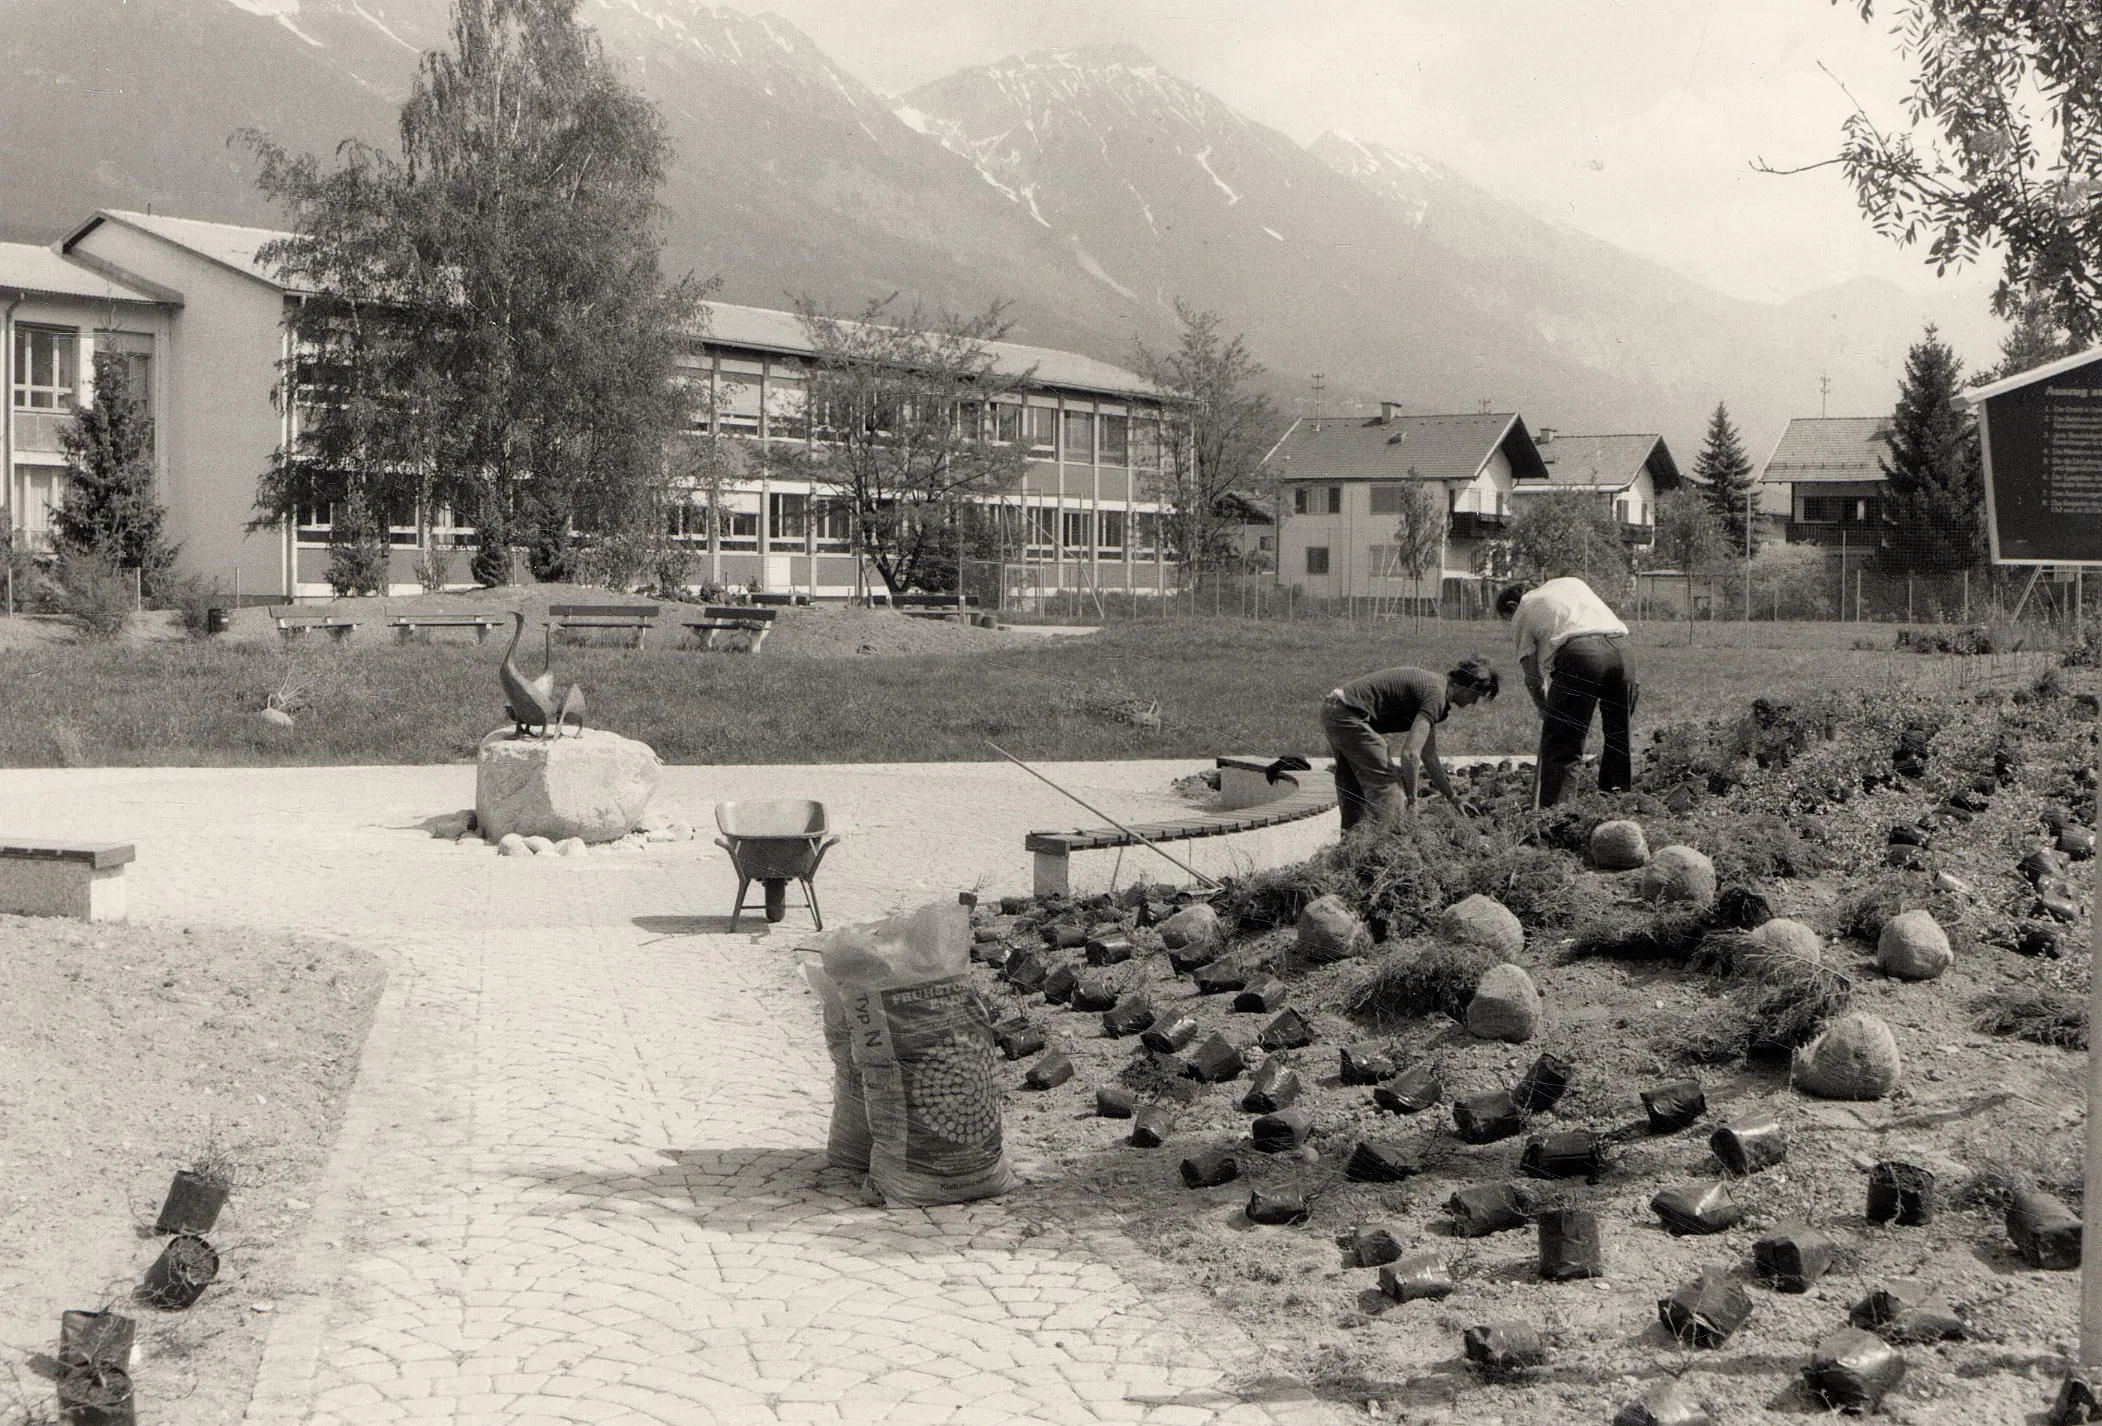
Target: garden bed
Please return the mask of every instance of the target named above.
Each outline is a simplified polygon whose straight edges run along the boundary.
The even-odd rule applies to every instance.
[[[305,1269],[291,1255],[338,1125],[383,978],[375,957],[334,943],[218,929],[72,922],[0,916],[0,1002],[9,1008],[0,1044],[0,1134],[8,1173],[0,1188],[0,1339],[9,1347],[10,1373],[0,1377],[0,1421],[56,1420],[55,1373],[61,1311],[112,1307],[136,1321],[136,1360],[131,1372],[141,1422],[238,1422],[245,1411],[277,1298]],[[233,1190],[207,1238],[220,1259],[216,1281],[186,1311],[161,1310],[133,1299],[166,1241],[152,1230],[173,1176],[202,1159],[232,1168]]]
[[[2092,688],[2045,685],[1938,698],[1902,691],[1774,705],[1653,739],[1634,793],[1528,814],[1521,772],[1487,773],[1469,791],[1491,815],[1467,822],[1433,809],[1406,835],[1338,845],[1305,865],[1251,879],[1214,898],[1252,981],[1276,977],[1314,1034],[1308,1046],[1249,1052],[1250,1072],[1204,1084],[1092,1014],[1048,1004],[988,965],[978,972],[996,1021],[1025,1018],[1077,1071],[1052,1090],[1020,1089],[1030,1058],[1007,1064],[1009,1145],[1030,1169],[1026,1210],[1115,1228],[1143,1249],[1160,1292],[1199,1292],[1239,1318],[1263,1350],[1246,1368],[1251,1393],[1282,1376],[1385,1419],[1605,1421],[1645,1386],[1680,1373],[1718,1421],[1822,1413],[1800,1382],[1812,1348],[1881,1282],[1927,1279],[1963,1324],[1964,1339],[1901,1345],[1910,1371],[1882,1408],[1899,1422],[2026,1423],[2049,1402],[2074,1346],[2077,1274],[2031,1268],[2016,1252],[2003,1218],[2012,1192],[2041,1188],[2079,1209],[2084,1057],[2059,1046],[2084,1040],[2092,861],[2071,866],[2077,908],[2051,959],[2020,953],[2021,930],[2040,921],[2037,888],[2016,869],[2057,810],[2093,825],[2095,727]],[[1187,1056],[1218,1030],[1251,1045],[1279,1013],[1274,994],[1247,1012],[1174,971],[1153,923],[1174,906],[1164,888],[1109,904],[988,903],[978,913],[988,961],[1030,950],[1049,966],[1086,960],[1083,949],[1045,950],[1043,924],[1118,925],[1142,954],[1095,972],[1169,1021],[1198,1021]],[[1483,959],[1454,952],[1436,913],[1471,892],[1499,896],[1525,923],[1524,965],[1545,997],[1543,1027],[1524,1044],[1479,1039],[1435,1005],[1462,1015]],[[1791,1086],[1785,1055],[1749,1054],[1755,1018],[1798,1038],[1842,1008],[1887,1021],[1904,1060],[1897,1089],[1872,1102],[1814,1098]],[[1713,857],[1730,913],[1692,914],[1638,904],[1642,872],[1596,871],[1585,856],[1591,827],[1614,816],[1643,823],[1651,846],[1688,843]],[[1514,1088],[1545,1054],[1572,1067],[1567,1094],[1513,1137],[1473,1145],[1455,1133],[1454,1101]],[[1682,1346],[1660,1325],[1658,1303],[1712,1268],[1748,1292],[1751,1316],[1719,1349]],[[1877,969],[1874,935],[1890,913],[1930,909],[1953,942],[1954,965],[1938,979],[1908,983]],[[1734,926],[1755,897],[1818,933],[1816,993],[1764,964]],[[1380,1228],[1457,1280],[1443,1299],[1395,1302],[1344,1243]],[[1245,1100],[1263,1063],[1292,1068],[1312,1131],[1298,1151],[1261,1152]],[[1371,921],[1380,941],[1366,956],[1310,965],[1293,928],[1301,906],[1328,893]],[[1755,1243],[1794,1222],[1827,1234],[1833,1266],[1804,1293],[1775,1291],[1754,1273]],[[1572,1208],[1597,1215],[1604,1276],[1541,1282],[1536,1220]],[[1370,1085],[1345,1082],[1344,1047],[1432,1070],[1443,1097],[1417,1115],[1382,1110]],[[1869,1222],[1870,1169],[1890,1160],[1932,1172],[1939,1210],[1927,1225]],[[1466,1329],[1505,1321],[1539,1330],[1548,1363],[1493,1382],[1463,1357]],[[1663,1189],[1724,1182],[1742,1220],[1714,1237],[1669,1234],[1650,1200]],[[1755,1174],[1732,1179],[1710,1149],[1711,1130],[1768,1112],[1777,1118],[1787,1157]],[[1514,1184],[1524,1228],[1458,1237],[1447,1202],[1460,1190]],[[1707,1113],[1678,1132],[1653,1132],[1638,1092],[1689,1078],[1702,1082]],[[1097,1092],[1108,1087],[1173,1113],[1161,1147],[1132,1147],[1133,1120],[1098,1117]],[[1531,1153],[1598,1154],[1598,1180],[1529,1178],[1520,1170],[1530,1137],[1577,1132],[1597,1141],[1548,1140]],[[1241,1175],[1219,1187],[1187,1188],[1182,1161],[1222,1149]],[[1921,827],[1933,828],[1915,869],[1889,866],[1892,827]],[[1349,1173],[1364,1144],[1411,1170],[1396,1183]],[[1909,724],[1931,733],[1919,776],[1893,772]],[[1248,1210],[1263,1218],[1306,1197],[1305,1221],[1263,1227]]]

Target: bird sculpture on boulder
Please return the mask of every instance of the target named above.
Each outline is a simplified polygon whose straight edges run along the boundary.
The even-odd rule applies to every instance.
[[[514,659],[525,628],[525,615],[513,610],[514,634],[500,666],[500,679],[507,698],[506,713],[514,721],[516,738],[535,737],[542,739],[560,737],[563,726],[574,719],[579,737],[584,729],[585,701],[581,687],[573,683],[557,702],[554,691],[554,678],[551,667],[532,679],[527,678]]]

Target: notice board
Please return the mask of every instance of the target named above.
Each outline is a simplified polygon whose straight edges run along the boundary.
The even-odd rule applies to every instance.
[[[1993,561],[2001,564],[2102,565],[2102,356],[2063,370],[2041,369],[2032,380],[2001,383],[1983,392],[1979,406],[1990,550]]]

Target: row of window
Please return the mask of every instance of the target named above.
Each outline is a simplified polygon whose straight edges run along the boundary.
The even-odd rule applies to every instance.
[[[1344,486],[1332,485],[1293,485],[1292,513],[1296,515],[1339,515],[1343,513]],[[1367,487],[1370,515],[1401,515],[1403,508],[1404,492],[1410,487],[1406,482],[1372,483]],[[1448,485],[1446,492],[1448,511],[1459,511],[1460,488]],[[1500,516],[1508,514],[1508,494],[1497,492],[1495,511],[1489,512]]]
[[[1804,496],[1800,523],[1858,525],[1872,525],[1881,523],[1883,502],[1879,498],[1852,496]]]

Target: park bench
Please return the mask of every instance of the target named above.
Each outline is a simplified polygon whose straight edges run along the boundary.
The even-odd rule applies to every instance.
[[[580,604],[576,605],[550,605],[547,614],[547,628],[550,638],[556,630],[597,629],[616,629],[633,631],[634,648],[641,649],[645,633],[654,626],[659,614],[659,605]]]
[[[322,612],[303,612],[299,606],[272,606],[268,611],[280,634],[287,639],[317,629],[325,630],[338,640],[345,638],[357,627],[358,621],[345,615]]]
[[[446,628],[474,628],[478,642],[485,641],[490,630],[498,627],[505,622],[505,616],[493,613],[467,612],[449,613],[410,613],[399,615],[390,620],[390,626],[396,630],[403,641],[411,640],[419,630]]]
[[[1122,827],[1111,826],[1062,831],[1034,831],[1025,836],[1025,849],[1033,855],[1033,882],[1036,895],[1065,894],[1070,891],[1070,858],[1075,852],[1136,847],[1145,842],[1164,844],[1261,830],[1316,816],[1337,805],[1333,783],[1321,777],[1308,786],[1302,770],[1288,770],[1296,760],[1235,756],[1219,758],[1223,808],[1170,821],[1128,822]],[[1256,795],[1248,780],[1252,776],[1268,791],[1266,800],[1234,806],[1235,797]],[[1230,777],[1235,790],[1227,792]]]
[[[749,596],[750,602],[755,605],[785,607],[808,606],[811,602],[811,597],[808,593],[781,591],[754,591]]]
[[[678,622],[699,635],[701,649],[715,649],[717,634],[734,632],[749,635],[751,639],[746,650],[755,654],[760,651],[766,635],[779,615],[779,609],[747,606],[704,606],[700,618],[683,618]]]
[[[124,867],[136,858],[133,844],[52,842],[0,836],[0,914],[62,916],[94,921],[122,920],[126,915]]]
[[[912,593],[895,595],[894,606],[902,612],[913,617],[943,619],[963,619],[967,606],[976,605],[978,601],[975,596],[968,597],[952,593]]]

